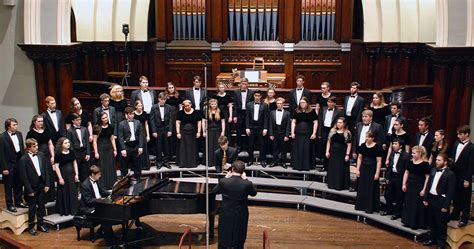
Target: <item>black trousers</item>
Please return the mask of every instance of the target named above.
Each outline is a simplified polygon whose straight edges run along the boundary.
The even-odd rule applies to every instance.
[[[86,161],[85,159],[86,153],[86,149],[84,148],[78,150],[74,150],[74,152],[76,156],[76,160],[78,168],[78,170],[80,182],[83,182],[89,175],[89,171],[90,165],[89,161]]]
[[[141,166],[140,164],[142,155],[138,155],[138,148],[133,148],[135,147],[129,148],[126,144],[125,148],[126,147],[127,156],[122,158],[123,166],[123,168],[130,169],[134,172],[134,175],[136,178],[141,176]]]
[[[158,137],[156,139],[156,159],[157,165],[161,165],[163,163],[167,163],[169,162],[170,154],[170,137],[167,136],[168,129],[169,128],[165,127],[162,129],[157,130]]]
[[[8,175],[3,175],[3,178],[5,190],[5,194],[6,206],[8,207],[15,206],[19,206],[20,203],[22,203],[23,191],[22,189],[23,185],[20,179],[20,173],[18,169],[18,163],[8,163],[9,173]]]
[[[273,162],[276,164],[284,164],[286,161],[286,159],[288,147],[287,148],[288,141],[284,141],[285,134],[284,132],[280,132],[276,131],[274,135],[274,140],[270,142],[272,142],[272,146],[273,154],[272,152],[273,158]]]
[[[463,185],[463,181],[461,177],[456,176],[456,183],[455,194],[453,200],[453,216],[457,217],[460,216],[461,220],[466,221],[466,222],[470,219],[471,197],[471,185],[467,188],[466,189]]]
[[[331,129],[331,127],[323,127],[325,126],[321,127],[321,138],[318,143],[319,143],[317,155],[317,157],[323,160],[323,168],[326,172],[327,169],[328,163],[329,160],[326,158],[325,153],[326,155],[326,148],[328,140],[329,133]]]
[[[244,135],[246,134],[245,129],[246,129],[245,125],[246,117],[246,111],[244,110],[237,110],[236,113],[237,118],[236,131],[236,144],[235,144],[237,148],[240,148],[239,151],[243,148],[245,147],[243,143],[243,140],[242,135]]]
[[[386,205],[386,212],[388,213],[392,213],[395,215],[400,216],[401,214],[403,202],[403,193],[402,189],[403,175],[395,172],[391,172],[391,179],[386,187],[385,193]],[[390,170],[392,169],[388,169],[386,170]]]
[[[263,150],[264,136],[262,135],[263,129],[263,127],[251,127],[250,130],[250,134],[248,140],[248,144],[249,162],[252,162],[254,159],[254,155],[253,153],[256,148],[258,148],[260,157],[260,161],[265,161],[266,157],[265,158],[265,153]]]
[[[45,199],[44,184],[38,184],[40,185],[36,187],[34,191],[34,196],[30,196],[25,193],[25,199],[28,205],[28,227],[29,229],[34,228],[35,220],[35,215],[37,219],[37,225],[39,226],[43,225],[43,219],[46,213],[45,208]]]
[[[430,234],[432,240],[437,242],[438,247],[444,248],[446,243],[447,233],[447,224],[449,220],[449,212],[441,212],[442,206],[445,198],[440,196],[429,194],[428,199],[429,207],[428,205],[429,210],[430,220],[431,229]]]

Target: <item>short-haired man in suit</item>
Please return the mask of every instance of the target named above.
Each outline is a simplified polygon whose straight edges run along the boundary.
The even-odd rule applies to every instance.
[[[71,143],[71,148],[75,155],[79,173],[79,178],[81,182],[85,180],[88,177],[90,164],[89,163],[91,152],[90,144],[88,140],[89,136],[89,132],[86,128],[81,126],[81,116],[73,112],[72,117],[72,125],[67,131],[66,137],[68,138]]]
[[[153,105],[150,115],[150,127],[152,135],[156,140],[156,154],[157,158],[156,160],[158,169],[164,166],[168,168],[172,168],[169,163],[170,151],[170,141],[172,133],[172,127],[171,106],[165,103],[167,98],[165,93],[161,92],[158,97],[159,101],[158,105]]]
[[[220,147],[220,148],[215,151],[214,154],[216,163],[215,168],[216,166],[216,172],[219,173],[229,170],[233,162],[237,160],[238,154],[238,152],[236,148],[232,147],[229,146],[229,142],[227,138],[228,137],[222,136],[218,138],[218,143]]]
[[[193,88],[185,90],[185,98],[191,101],[193,108],[202,112],[204,107],[205,99],[205,92],[201,87],[202,81],[200,76],[194,76],[193,81]]]
[[[323,159],[323,166],[325,172],[327,169],[328,159],[325,157],[326,147],[330,130],[334,126],[337,121],[338,117],[344,117],[344,113],[343,110],[337,109],[336,104],[336,96],[330,96],[327,102],[327,106],[322,106],[319,112],[318,121],[318,131],[319,143],[320,145],[318,151],[318,156],[316,157]]]
[[[350,95],[346,96],[344,102],[345,117],[347,122],[347,126],[352,133],[354,133],[354,131],[356,123],[360,122],[361,120],[362,113],[365,105],[365,101],[363,97],[359,96],[358,93],[360,86],[361,85],[357,82],[352,82],[350,86]]]
[[[56,109],[56,102],[54,97],[48,96],[45,100],[46,105],[48,109],[40,115],[44,117],[44,127],[46,134],[48,134],[52,141],[55,146],[60,137],[65,136],[65,132],[66,133],[64,120],[61,111]]]
[[[123,159],[124,164],[122,168],[123,169],[122,176],[124,176],[128,173],[128,169],[132,169],[134,173],[134,178],[139,179],[141,175],[141,170],[140,161],[143,151],[145,145],[145,141],[143,127],[139,121],[134,119],[134,112],[132,107],[126,107],[124,111],[126,119],[120,122],[118,130],[118,138],[121,150],[121,155]]]
[[[19,169],[22,182],[24,186],[24,195],[28,205],[28,231],[31,235],[36,236],[38,235],[34,227],[35,221],[35,215],[37,219],[37,230],[47,233],[49,229],[43,224],[43,219],[46,213],[45,208],[45,194],[49,191],[50,181],[49,170],[46,168],[49,167],[49,160],[42,153],[38,153],[38,142],[32,138],[26,139],[26,149],[27,153],[22,156],[19,162]]]
[[[259,154],[262,167],[266,167],[266,161],[264,148],[263,144],[264,138],[267,134],[268,130],[268,105],[261,100],[261,93],[258,89],[254,93],[254,101],[247,104],[246,111],[246,133],[248,137],[249,146],[248,151],[250,165],[254,161],[254,157],[253,153],[256,147],[259,146]]]
[[[243,142],[242,137],[245,133],[246,116],[246,112],[247,104],[254,100],[254,91],[248,88],[248,78],[242,78],[240,84],[240,88],[234,91],[234,96],[233,121],[236,125],[236,146],[238,150],[243,146]]]
[[[281,97],[276,100],[277,109],[270,112],[269,119],[269,138],[272,143],[273,155],[273,161],[269,167],[282,166],[283,168],[287,168],[286,163],[286,157],[291,128],[291,113],[283,108],[285,100]]]
[[[144,111],[148,114],[150,114],[152,106],[155,104],[156,93],[155,91],[148,88],[149,86],[148,78],[145,76],[140,76],[139,81],[140,89],[139,89],[132,91],[131,96],[131,105],[134,106],[137,100],[141,100],[141,101],[143,105],[143,111]]]
[[[434,135],[433,133],[429,131],[429,129],[431,125],[431,120],[428,118],[421,118],[418,122],[418,126],[419,132],[416,133],[415,138],[415,142],[414,146],[418,145],[423,146],[426,150],[428,159],[431,155],[432,148],[434,141],[435,143]]]
[[[449,220],[449,211],[451,202],[455,193],[456,178],[454,173],[448,168],[448,154],[442,153],[436,157],[436,168],[432,168],[430,174],[423,202],[425,206],[428,206],[429,210],[431,224],[430,229],[430,239],[424,242],[423,245],[427,246],[436,245],[440,248],[445,248],[447,233],[447,224]]]
[[[2,169],[2,173],[5,190],[5,196],[7,209],[11,212],[17,212],[16,207],[27,208],[22,202],[22,185],[20,179],[20,174],[18,168],[18,163],[24,152],[23,138],[22,133],[18,131],[18,121],[14,118],[7,118],[5,122],[5,131],[0,136],[0,166]]]
[[[297,85],[296,89],[292,89],[289,94],[289,109],[290,113],[294,112],[296,108],[297,108],[302,97],[306,97],[308,100],[310,105],[311,101],[311,91],[305,88],[304,89],[305,77],[304,75],[298,75],[296,78],[296,85]]]
[[[113,128],[114,126],[114,135],[117,136],[117,126],[118,128],[117,120],[116,111],[114,107],[109,105],[110,101],[110,95],[106,93],[104,93],[100,95],[101,106],[94,109],[93,114],[93,125],[97,125],[100,119],[101,114],[104,112],[108,115],[109,123]]]
[[[382,215],[394,215],[390,218],[393,220],[400,218],[402,209],[403,201],[403,194],[402,187],[403,177],[408,164],[410,160],[410,155],[402,147],[400,142],[397,138],[392,141],[392,152],[388,159],[389,163],[387,168],[385,177],[387,186],[385,191],[386,207],[386,211]]]
[[[362,113],[362,122],[356,123],[355,133],[353,137],[354,141],[353,142],[353,158],[356,160],[359,147],[364,143],[366,138],[366,134],[369,130],[373,132],[375,136],[375,142],[381,145],[385,143],[386,134],[382,126],[376,122],[372,122],[373,114],[372,110],[364,110]]]
[[[390,103],[390,106],[391,114],[386,116],[385,119],[385,121],[384,128],[387,134],[387,136],[389,136],[394,132],[394,128],[393,128],[395,120],[398,118],[403,118],[403,117],[401,113],[401,105],[399,102],[395,101],[394,101]]]
[[[456,177],[456,182],[455,193],[453,201],[454,207],[452,214],[452,219],[458,219],[460,216],[459,227],[466,226],[470,218],[471,200],[471,195],[472,191],[471,187],[472,183],[472,176],[474,165],[474,146],[470,140],[470,130],[469,126],[465,125],[457,128],[457,133],[458,141],[455,142],[453,149],[454,166],[452,168]]]

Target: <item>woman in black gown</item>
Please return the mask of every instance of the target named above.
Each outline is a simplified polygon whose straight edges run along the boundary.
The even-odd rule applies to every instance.
[[[197,111],[192,108],[192,104],[190,100],[184,100],[183,103],[183,110],[178,113],[176,123],[176,127],[177,137],[180,141],[179,146],[178,165],[182,168],[193,168],[198,166],[198,155],[197,140],[201,135],[201,124],[202,126],[201,117],[201,112]]]
[[[142,135],[146,138],[146,145],[143,149],[143,155],[141,158],[142,161],[141,166],[142,169],[146,170],[150,169],[150,166],[149,153],[150,155],[149,148],[148,144],[150,140],[149,124],[148,126],[149,120],[149,114],[143,111],[143,104],[141,100],[137,100],[134,104],[135,105],[134,118],[134,119],[139,120],[143,127],[144,127],[143,131],[146,133]]]
[[[293,113],[292,115],[291,132],[291,136],[294,140],[294,144],[291,156],[292,165],[294,170],[309,170],[314,165],[314,161],[313,144],[316,138],[316,133],[318,124],[316,112],[312,109],[308,100],[306,97],[302,97],[299,103],[299,105]]]
[[[67,131],[73,124],[72,125],[73,116],[71,116],[75,113],[81,117],[81,126],[86,127],[90,135],[89,140],[89,142],[92,142],[93,138],[92,134],[93,134],[91,117],[88,112],[84,111],[82,108],[80,101],[75,97],[72,97],[70,103],[70,112],[66,118],[65,122],[66,128]]]
[[[50,158],[50,163],[47,168],[49,172],[50,180],[51,184],[50,185],[50,190],[47,192],[45,197],[47,202],[54,201],[56,197],[55,184],[55,173],[53,169],[55,152],[54,151],[54,146],[51,137],[45,132],[44,127],[44,118],[38,114],[33,117],[31,122],[30,129],[26,135],[26,139],[30,138],[34,138],[38,143],[38,150],[43,153],[45,157]]]
[[[222,118],[226,120],[225,135],[226,137],[230,137],[230,124],[232,123],[233,117],[233,107],[232,102],[233,104],[233,98],[225,92],[225,85],[221,82],[218,86],[218,91],[216,95],[213,98],[217,100],[218,106],[220,110],[221,115],[221,119]]]
[[[55,171],[58,178],[58,182],[56,203],[56,207],[57,211],[61,216],[66,215],[73,215],[77,212],[79,204],[77,188],[76,183],[79,183],[79,178],[77,165],[74,153],[70,148],[71,145],[69,140],[65,137],[61,137],[58,141],[56,148],[55,163]]]
[[[387,158],[384,164],[388,166],[390,162],[389,163],[390,156],[392,152],[392,143],[394,140],[398,140],[402,149],[404,148],[407,153],[410,153],[410,146],[411,142],[410,135],[404,129],[405,119],[403,118],[398,118],[394,121],[393,128],[394,131],[388,138],[389,145],[388,148]]]
[[[345,118],[341,117],[337,119],[335,126],[331,130],[329,134],[326,149],[326,156],[329,160],[328,159],[327,180],[328,188],[339,190],[348,189],[350,185],[350,172],[349,157],[351,150],[351,133],[347,128]]]
[[[402,212],[402,221],[403,225],[412,228],[412,229],[425,228],[427,223],[426,218],[426,208],[423,204],[423,197],[427,190],[427,185],[429,178],[430,166],[426,157],[427,153],[425,148],[422,146],[414,146],[412,149],[412,159],[408,165],[404,175],[402,189],[405,194]]]
[[[173,83],[168,81],[167,86],[165,93],[167,98],[166,103],[167,104],[171,106],[170,112],[171,116],[171,123],[174,124],[176,123],[176,119],[178,111],[182,110],[182,103],[184,99],[180,96]],[[172,135],[170,141],[170,157],[177,156],[177,148],[179,147],[176,132],[176,126],[172,124]]]
[[[383,127],[385,124],[385,118],[386,116],[391,114],[390,107],[390,106],[386,104],[383,94],[381,92],[377,92],[373,94],[373,98],[371,103],[368,109],[373,111],[373,122],[375,122],[379,124]]]
[[[267,91],[267,95],[265,99],[264,98],[264,103],[266,103],[269,107],[269,112],[270,112],[277,109],[276,100],[276,93],[274,88],[269,88]]]
[[[330,83],[328,82],[324,82],[322,83],[321,84],[321,91],[322,91],[320,95],[317,95],[316,100],[316,108],[319,114],[319,110],[323,108],[328,106],[327,103],[330,96],[332,96],[330,90]]]
[[[111,96],[109,105],[115,108],[117,120],[117,124],[121,122],[121,121],[125,119],[124,112],[125,108],[129,105],[127,101],[124,97],[124,91],[122,86],[120,85],[113,85],[111,88],[110,92],[110,96]]]
[[[113,133],[115,128],[108,124],[109,122],[107,113],[104,112],[100,114],[100,119],[98,124],[94,128],[93,141],[93,145],[95,158],[98,162],[97,165],[101,168],[102,176],[100,180],[102,182],[102,186],[106,189],[111,189],[117,178],[115,163],[115,157],[117,154],[117,150],[115,141],[115,137]]]
[[[445,131],[442,129],[436,131],[434,135],[435,141],[433,144],[431,151],[431,155],[429,159],[429,164],[430,162],[431,167],[436,167],[436,158],[438,154],[445,153],[449,155],[450,155],[449,151],[449,146],[447,141],[445,137]]]
[[[371,213],[379,211],[380,203],[379,183],[379,179],[382,162],[383,151],[381,145],[374,142],[375,136],[373,132],[369,130],[366,134],[366,142],[360,146],[358,153],[357,166],[357,170],[356,174],[358,178],[357,181],[357,194],[355,202],[355,209],[364,211],[367,213]]]
[[[224,134],[226,123],[226,119],[220,115],[222,115],[220,110],[218,107],[218,103],[216,99],[210,99],[208,103],[207,113],[207,117],[203,117],[202,121],[203,129],[203,136],[208,138],[208,153],[208,157],[209,166],[216,166],[215,156],[213,156],[215,151],[220,148],[218,142],[219,137],[224,136]]]

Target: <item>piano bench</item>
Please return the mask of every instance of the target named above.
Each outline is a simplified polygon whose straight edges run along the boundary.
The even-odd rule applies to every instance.
[[[82,228],[88,228],[90,229],[89,236],[89,240],[92,242],[96,241],[95,240],[95,234],[94,230],[96,225],[95,223],[89,220],[88,220],[86,215],[75,215],[73,219],[74,225],[76,229],[77,233],[77,240],[80,241],[80,232]]]

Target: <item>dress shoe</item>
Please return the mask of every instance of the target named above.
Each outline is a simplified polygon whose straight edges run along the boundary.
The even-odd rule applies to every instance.
[[[429,239],[424,242],[423,243],[424,246],[430,246],[438,244],[434,241],[430,239]]]
[[[18,204],[14,206],[18,207],[16,208],[28,208],[28,205],[21,203]]]
[[[463,220],[461,220],[460,222],[459,220],[458,227],[458,228],[465,227],[466,226],[468,222]]]
[[[165,167],[169,169],[171,169],[171,165],[167,162],[166,162],[162,165]]]
[[[356,189],[352,187],[350,187],[349,190],[349,192],[356,192]]]
[[[157,162],[156,167],[158,170],[162,168],[163,166],[163,164],[162,163],[158,163]]]
[[[14,212],[17,212],[17,209],[13,206],[8,206],[7,209],[8,211],[16,213]]]
[[[271,168],[275,167],[276,166],[278,165],[275,163],[270,163],[268,166]]]
[[[263,168],[266,168],[267,165],[265,161],[264,163],[262,160],[261,165]]]
[[[283,164],[280,165],[285,169],[289,168],[288,167],[285,162],[284,164],[283,162]]]
[[[33,228],[32,228],[28,230],[28,233],[33,236],[37,236],[38,235],[37,231]]]
[[[390,219],[392,220],[395,220],[401,217],[399,216],[401,215],[394,215],[393,216],[392,215]]]
[[[47,233],[49,232],[49,228],[44,225],[39,225],[37,228],[38,230],[42,232]]]
[[[392,213],[385,211],[383,211],[379,214],[382,216],[385,216],[393,214]]]

